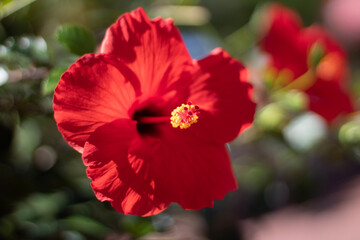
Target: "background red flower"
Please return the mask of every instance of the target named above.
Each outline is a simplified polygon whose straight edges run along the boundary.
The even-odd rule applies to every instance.
[[[264,22],[267,27],[260,42],[261,48],[270,55],[270,66],[274,67],[278,72],[289,69],[291,74],[288,79],[293,82],[313,68],[314,69],[309,80],[312,84],[305,86],[309,83],[304,83],[305,89],[299,89],[306,93],[309,99],[309,109],[317,113],[330,122],[341,114],[349,113],[353,111],[352,103],[349,94],[344,90],[348,75],[346,54],[339,45],[330,35],[325,29],[318,25],[313,25],[303,28],[300,16],[294,11],[286,7],[279,4],[270,4],[264,15]],[[311,59],[319,56],[311,56],[312,51],[320,51],[321,59],[312,66]],[[302,84],[299,79],[299,84]]]

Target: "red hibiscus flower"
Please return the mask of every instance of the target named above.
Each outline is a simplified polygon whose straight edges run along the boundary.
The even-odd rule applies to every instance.
[[[169,19],[165,20],[158,18],[150,21],[143,9],[139,8],[120,17],[107,31],[99,54],[85,54],[62,75],[54,95],[54,115],[59,129],[66,141],[75,149],[81,153],[96,197],[102,201],[110,201],[113,207],[120,213],[147,216],[161,212],[172,202],[176,202],[186,209],[199,209],[213,206],[213,201],[222,199],[227,192],[236,189],[237,185],[232,172],[229,157],[224,144],[237,136],[239,132],[252,122],[255,109],[255,105],[250,99],[251,90],[244,67],[221,49],[214,49],[209,56],[201,60],[192,60],[177,29]]]
[[[353,108],[349,95],[343,90],[343,85],[347,78],[347,61],[345,53],[337,43],[322,27],[315,25],[305,28],[302,27],[301,19],[296,12],[279,4],[271,4],[263,16],[265,16],[267,28],[260,43],[262,49],[270,55],[270,64],[272,71],[276,71],[278,76],[282,74],[282,80],[285,80],[287,89],[296,89],[305,92],[308,97],[309,109],[317,113],[325,118],[329,122],[335,119],[340,114],[352,112]]]

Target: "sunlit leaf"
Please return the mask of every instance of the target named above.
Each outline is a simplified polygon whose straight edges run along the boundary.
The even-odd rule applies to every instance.
[[[289,91],[278,91],[271,97],[275,100],[281,105],[286,108],[293,111],[302,111],[307,109],[308,107],[309,101],[308,96],[304,93],[300,91],[295,90],[291,90]]]
[[[44,95],[50,94],[53,93],[54,90],[57,84],[60,79],[61,75],[66,71],[66,68],[62,67],[58,68],[56,68],[50,72],[48,76],[45,80],[44,82],[42,91]]]
[[[285,125],[288,120],[288,117],[286,112],[284,108],[280,105],[276,103],[272,103],[267,105],[260,110],[259,110],[257,114],[256,113],[255,123],[258,127],[264,130],[275,131],[279,131]]]
[[[7,16],[24,7],[25,7],[35,1],[37,0],[5,0],[0,2],[0,19],[1,19]]]
[[[339,138],[340,142],[346,146],[359,146],[360,144],[360,121],[358,120],[354,120],[344,124],[340,129],[339,132]]]

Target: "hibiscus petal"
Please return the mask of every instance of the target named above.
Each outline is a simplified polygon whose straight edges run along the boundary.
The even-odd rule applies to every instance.
[[[159,201],[179,203],[183,208],[197,210],[206,207],[213,207],[213,200],[219,200],[223,199],[227,192],[237,189],[237,185],[231,169],[231,165],[229,157],[223,144],[209,143],[200,141],[189,132],[184,132],[180,135],[169,127],[168,134],[162,140],[151,140],[150,148],[148,139],[140,140],[129,148],[129,153],[135,158],[151,163],[148,170],[148,174],[149,178],[153,179],[155,192],[154,197]]]
[[[314,43],[320,43],[325,49],[326,54],[334,52],[345,62],[346,57],[345,53],[331,36],[321,26],[315,25],[303,29],[300,16],[294,11],[279,4],[272,4],[268,11],[269,22],[271,22],[271,25],[261,41],[262,48],[272,56],[272,65],[279,70],[288,69],[292,71],[294,80],[303,74],[308,70],[307,61],[308,53]],[[341,68],[342,68],[335,78],[336,81],[342,81],[347,74],[344,67],[346,63],[342,63]]]
[[[346,53],[345,52],[340,46],[330,33],[325,30],[324,28],[319,25],[314,24],[304,29],[303,28],[303,33],[304,37],[311,47],[312,43],[318,42],[322,43],[326,49],[325,49],[327,53],[332,52],[336,52],[341,56],[345,58],[346,57]]]
[[[317,73],[318,77],[322,78],[328,81],[334,81],[340,83],[346,81],[348,76],[347,65],[347,57],[345,52],[330,34],[330,33],[318,25],[313,25],[303,30],[303,37],[304,41],[306,41],[309,48],[316,42],[321,44],[325,49],[325,55],[322,59],[317,67]]]
[[[131,214],[144,216],[156,214],[164,210],[169,205],[166,202],[154,201],[154,192],[152,182],[145,176],[149,165],[140,159],[136,159],[128,158],[128,149],[130,145],[137,136],[136,121],[121,119],[101,126],[96,130],[85,144],[83,156],[84,163],[88,166],[87,171],[88,177],[92,180],[91,185],[97,198],[102,201],[110,201],[112,205],[118,212],[126,214]]]
[[[98,127],[117,118],[129,118],[127,111],[137,95],[139,95],[139,84],[135,75],[120,61],[114,57],[109,55],[99,55],[87,54],[82,57],[75,63],[63,74],[55,91],[53,100],[54,116],[58,126],[59,130],[63,135],[65,140],[74,148],[81,153],[85,142],[93,131]]]
[[[339,115],[353,112],[354,110],[350,96],[344,91],[338,83],[329,81],[326,81],[318,79],[314,85],[305,92],[309,95],[309,109],[317,113],[326,119],[329,123],[333,121]]]
[[[170,18],[165,20],[158,18],[150,21],[143,8],[138,8],[130,13],[126,13],[119,18],[116,23],[110,26],[107,31],[101,46],[101,52],[112,54],[122,59],[137,75],[141,82],[142,92],[146,95],[161,95],[174,89],[174,83],[178,89],[187,85],[185,81],[189,81],[188,77],[184,77],[184,69],[187,65],[191,65],[191,58],[177,29]]]
[[[193,82],[189,89],[191,91],[189,100],[200,106],[200,114],[198,122],[192,126],[189,130],[199,137],[208,141],[212,141],[224,143],[233,140],[238,134],[240,130],[248,126],[252,123],[256,105],[251,100],[252,87],[247,81],[247,72],[243,65],[236,60],[231,58],[228,53],[219,48],[212,51],[209,56],[199,61],[195,62],[195,71],[193,77]]]
[[[267,10],[264,20],[264,24],[270,24],[264,34],[260,44],[263,49],[273,57],[271,60],[274,67],[278,69],[290,69],[294,75],[293,77],[296,78],[300,76],[307,71],[307,52],[308,44],[303,38],[301,31],[302,24],[300,16],[294,11],[279,4],[272,4]]]

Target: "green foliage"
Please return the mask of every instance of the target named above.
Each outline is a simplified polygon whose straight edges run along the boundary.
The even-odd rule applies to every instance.
[[[127,229],[125,230],[133,235],[133,236],[138,237],[142,236],[153,231],[154,230],[152,225],[150,221],[149,222],[147,218],[142,218],[135,216],[127,216],[127,217],[123,219],[122,224],[124,229]]]
[[[233,54],[235,56],[242,56],[253,47],[256,42],[255,41],[255,37],[254,32],[250,29],[248,25],[246,25],[241,28],[240,28],[225,38],[225,43],[226,45]]]
[[[108,230],[108,228],[99,222],[91,218],[90,218],[83,216],[74,215],[62,220],[61,222],[65,229],[70,229],[84,234],[93,237],[99,238],[99,239],[105,235]]]
[[[67,49],[72,53],[78,55],[82,55],[86,53],[89,53],[94,52],[96,45],[95,37],[91,31],[83,27],[74,25],[63,25],[57,30],[56,35],[57,40],[66,46]]]
[[[311,46],[309,53],[308,54],[308,60],[307,58],[308,66],[311,68],[316,69],[317,66],[325,55],[325,48],[322,43],[316,42]]]
[[[32,3],[37,0],[2,0],[0,3],[0,19],[1,19],[7,16],[24,7]]]
[[[285,126],[285,125],[289,118],[284,107],[277,103],[272,103],[267,105],[257,112],[255,120],[256,125],[261,129],[269,131],[280,131],[283,126]]]
[[[360,96],[360,69],[356,69],[356,70],[352,72],[353,80],[351,84],[352,86],[351,85],[354,95],[355,93],[355,96],[359,98]]]
[[[257,191],[263,188],[269,182],[271,178],[271,174],[272,174],[269,168],[265,164],[261,163],[254,163],[250,165],[239,165],[235,167],[239,181],[245,188]]]
[[[339,140],[346,146],[360,146],[360,122],[359,118],[354,120],[346,123],[340,128],[339,133]]]
[[[13,215],[18,221],[30,221],[36,219],[50,219],[59,212],[61,208],[65,205],[66,201],[66,197],[64,193],[60,192],[49,194],[36,193],[32,195],[27,199],[23,202],[19,203]]]
[[[35,149],[39,144],[41,140],[41,136],[39,127],[37,124],[37,122],[32,119],[24,120],[21,125],[16,127],[16,130],[14,136],[14,140],[16,141],[17,145],[14,151],[14,163],[20,168],[27,168],[30,163],[31,157]]]
[[[4,45],[0,45],[0,61],[5,64],[11,69],[22,68],[28,68],[33,65],[45,65],[48,63],[49,59],[47,44],[43,38],[41,37],[29,35],[25,35],[17,38],[10,37],[5,40]]]
[[[275,101],[281,105],[281,106],[286,108],[287,110],[294,111],[294,112],[306,110],[308,107],[308,98],[306,94],[300,91],[298,91],[294,89],[295,90],[285,91],[281,91],[281,90],[274,93],[272,97],[274,101]]]
[[[59,81],[61,76],[66,70],[66,68],[62,67],[58,67],[60,68],[56,68],[51,71],[48,76],[45,80],[43,84],[43,94],[45,95],[53,93],[54,90],[57,85],[58,81]]]

